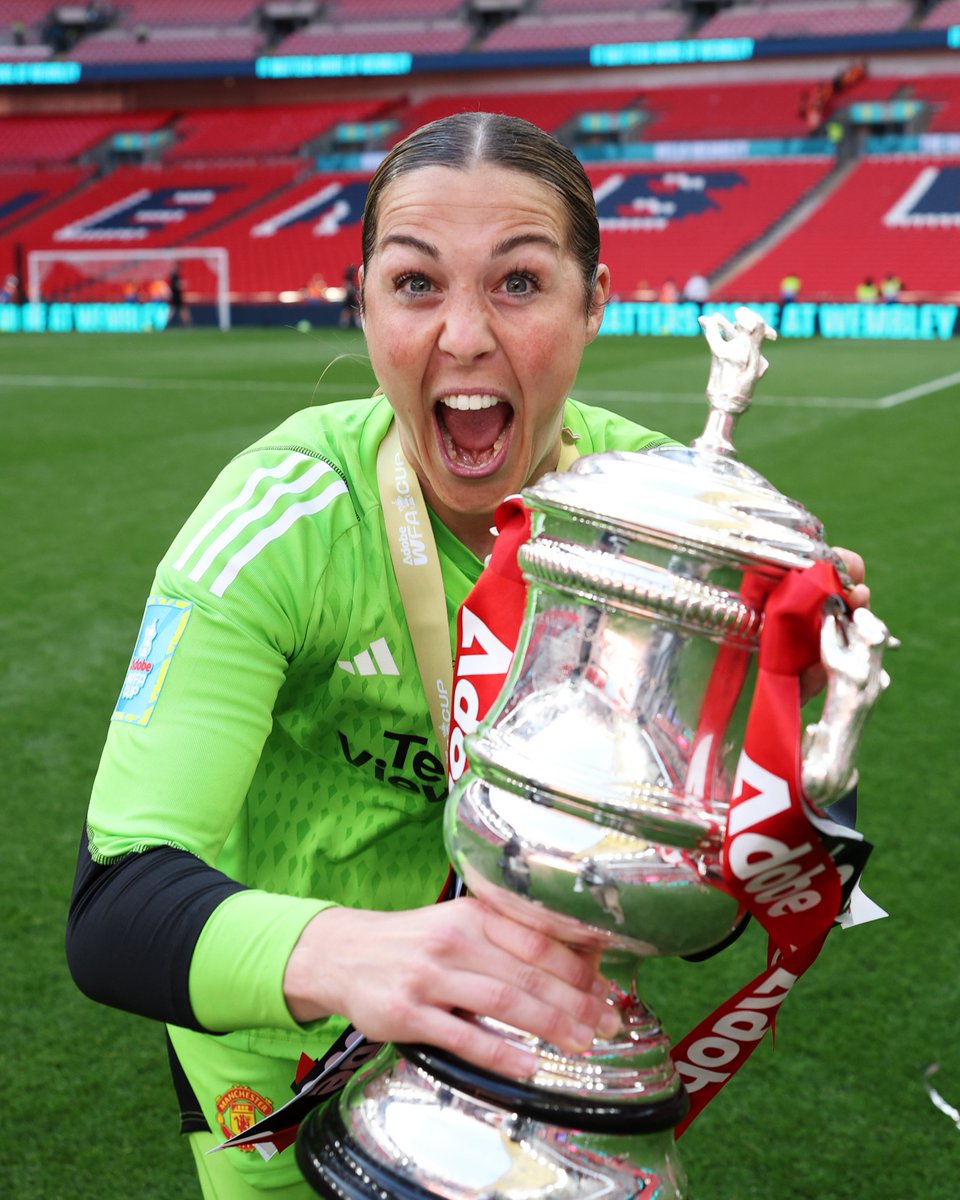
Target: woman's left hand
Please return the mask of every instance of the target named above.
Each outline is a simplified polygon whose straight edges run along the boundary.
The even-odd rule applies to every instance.
[[[835,547],[835,552],[843,561],[852,582],[851,588],[845,593],[845,597],[851,609],[855,609],[869,606],[870,596],[870,590],[865,581],[865,566],[863,558],[855,552],[845,548]]]
[[[869,607],[870,590],[865,581],[865,564],[863,558],[856,552],[845,548],[835,547],[835,553],[841,558],[851,582],[851,586],[844,593],[845,599],[851,610]],[[819,663],[801,674],[801,704],[804,704],[822,691],[826,685],[827,677],[825,668]]]

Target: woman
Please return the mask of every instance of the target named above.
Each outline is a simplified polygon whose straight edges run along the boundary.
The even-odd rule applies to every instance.
[[[237,1198],[268,1188],[281,1200],[310,1195],[290,1153],[265,1161],[253,1151],[202,1152],[286,1101],[300,1052],[320,1058],[350,1023],[372,1039],[427,1042],[482,1066],[520,1078],[534,1067],[527,1054],[465,1018],[487,1014],[575,1051],[617,1028],[595,960],[490,911],[473,897],[437,905],[448,872],[440,828],[444,785],[443,709],[457,609],[481,571],[497,503],[576,453],[650,446],[667,440],[615,416],[567,400],[584,348],[597,333],[609,287],[590,184],[575,157],[536,127],[512,118],[474,113],[445,118],[414,133],[387,156],[371,181],[364,217],[360,298],[371,362],[383,396],[300,412],[229,464],[174,542],[157,574],[93,791],[71,913],[67,950],[76,981],[93,998],[167,1022],[174,1074],[205,1195]],[[425,689],[418,664],[438,652],[444,667]],[[401,592],[396,579],[415,567],[425,575]]]

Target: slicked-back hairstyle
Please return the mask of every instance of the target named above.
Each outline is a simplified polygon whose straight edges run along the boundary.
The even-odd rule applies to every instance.
[[[580,265],[586,313],[591,313],[600,252],[600,235],[596,207],[590,182],[580,161],[554,137],[528,121],[515,117],[483,112],[465,112],[445,117],[420,127],[396,145],[380,163],[369,184],[362,222],[362,252],[364,263],[371,260],[376,248],[380,199],[385,188],[399,176],[428,167],[439,166],[465,171],[485,163],[532,176],[554,190],[561,199],[568,221],[568,249]]]

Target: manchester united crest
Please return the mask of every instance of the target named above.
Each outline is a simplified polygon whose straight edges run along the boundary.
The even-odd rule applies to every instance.
[[[225,1137],[231,1137],[244,1132],[273,1111],[272,1101],[245,1085],[235,1085],[216,1098],[217,1121]],[[255,1146],[239,1144],[236,1148],[245,1151],[252,1151]]]

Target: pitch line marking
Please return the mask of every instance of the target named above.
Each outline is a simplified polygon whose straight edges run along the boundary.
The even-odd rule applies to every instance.
[[[707,402],[704,393],[676,393],[608,391],[589,389],[574,389],[576,398],[586,402],[601,404],[613,402],[632,402],[678,404],[694,404],[706,408]],[[880,401],[861,397],[765,396],[757,399],[758,406],[835,408],[833,409],[874,409],[880,406]]]
[[[883,409],[893,408],[916,398],[943,390],[960,382],[960,371],[881,398],[877,403],[877,407]]]
[[[289,392],[310,390],[311,395],[320,392],[343,392],[343,384],[302,381],[288,382],[239,380],[235,381],[202,379],[198,380],[173,380],[163,379],[85,376],[27,375],[0,375],[0,385],[31,387],[86,388],[106,388],[232,392]]]
[[[310,388],[311,394],[343,392],[342,383],[296,381],[282,382],[277,381],[137,378],[103,376],[15,375],[0,375],[0,385],[43,388],[98,388],[262,393],[267,392],[290,393]],[[885,410],[960,383],[960,372],[956,372],[880,398],[799,396],[765,396],[758,399],[759,406],[864,410]],[[705,396],[700,393],[627,392],[590,389],[574,389],[578,399],[599,404],[625,402],[706,405]]]

